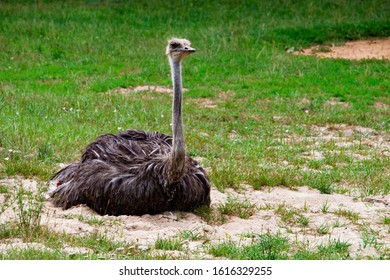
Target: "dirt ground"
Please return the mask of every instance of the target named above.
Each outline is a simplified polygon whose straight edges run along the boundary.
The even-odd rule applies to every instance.
[[[294,189],[278,187],[255,191],[251,186],[244,186],[244,190],[239,192],[231,190],[223,193],[214,188],[211,190],[212,205],[216,206],[225,202],[228,196],[235,196],[243,200],[247,199],[260,208],[248,219],[241,219],[237,217],[230,217],[226,223],[217,225],[210,225],[194,214],[190,213],[175,213],[168,212],[156,215],[130,216],[100,216],[85,206],[81,205],[65,211],[54,207],[49,200],[45,202],[41,223],[54,231],[78,235],[87,234],[97,230],[115,240],[132,242],[151,248],[157,238],[175,237],[182,232],[190,230],[202,236],[202,239],[188,242],[184,245],[198,257],[209,258],[202,248],[205,239],[215,242],[231,240],[244,244],[253,241],[242,234],[251,233],[278,233],[289,238],[290,241],[303,242],[313,248],[330,240],[339,240],[352,244],[349,248],[352,257],[375,257],[379,254],[378,250],[390,250],[390,228],[383,224],[383,219],[390,216],[390,195],[358,198],[351,193],[347,194],[323,194],[306,186],[298,186]],[[353,134],[362,133],[368,136],[363,144],[386,157],[390,156],[390,141],[386,136],[369,128],[351,126],[340,124],[331,126],[316,126],[311,128],[317,133],[313,138],[319,141],[333,141],[337,147],[346,147],[354,145]],[[390,38],[386,40],[373,40],[347,43],[343,46],[332,47],[326,52],[320,52],[317,46],[296,54],[305,55],[315,55],[321,57],[339,57],[349,59],[390,59]],[[275,211],[280,205],[284,205],[287,209],[299,211],[309,220],[308,225],[304,227],[296,224],[286,224]],[[22,185],[27,188],[36,189],[39,184],[32,180],[15,178],[0,181],[0,185]],[[29,246],[44,248],[43,244],[27,244],[19,240],[9,240],[0,244],[0,251],[5,251],[12,247],[25,248]],[[11,207],[0,216],[0,225],[16,217]],[[338,215],[337,211],[345,210],[358,215],[358,221],[352,221],[346,216]],[[323,155],[313,147],[313,153],[304,156],[320,159]],[[65,248],[66,252],[88,252],[88,248]],[[104,220],[97,225],[85,222],[94,218]],[[328,233],[318,233],[320,226],[329,226]],[[387,104],[377,103],[378,109],[389,109]],[[350,106],[330,101],[328,106]],[[368,236],[376,241],[368,244],[363,240]],[[363,159],[364,155],[355,154],[356,159]],[[130,89],[141,91],[146,90],[142,87]],[[165,88],[157,88],[162,92],[170,92]],[[328,207],[328,211],[323,211],[324,205]],[[121,93],[129,89],[119,89]],[[0,195],[0,202],[5,198]]]
[[[382,40],[375,39],[371,40],[364,40],[360,41],[348,42],[344,45],[340,46],[333,46],[329,47],[319,46],[314,46],[310,48],[295,52],[292,54],[299,55],[313,55],[318,57],[327,58],[341,58],[354,60],[371,59],[381,59],[390,60],[390,38]]]

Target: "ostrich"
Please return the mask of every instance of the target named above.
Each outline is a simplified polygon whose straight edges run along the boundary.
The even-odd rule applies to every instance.
[[[190,44],[189,40],[173,38],[168,43],[166,50],[170,63],[174,93],[172,105],[172,126],[173,138],[158,132],[146,132],[138,130],[128,130],[115,134],[107,134],[99,136],[94,142],[87,146],[80,162],[71,164],[56,173],[50,180],[50,185],[55,187],[49,194],[55,206],[66,209],[79,204],[85,204],[101,215],[133,215],[154,214],[166,211],[191,211],[198,207],[210,205],[210,184],[208,176],[202,167],[193,159],[185,154],[185,149],[182,119],[182,95],[181,62],[183,58],[196,51]]]

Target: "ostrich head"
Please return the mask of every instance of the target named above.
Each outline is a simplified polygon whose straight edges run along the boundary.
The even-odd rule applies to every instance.
[[[187,39],[183,39],[173,38],[168,41],[168,45],[166,49],[166,54],[173,60],[178,62],[182,60],[183,58],[196,51],[196,49],[195,49],[190,46],[192,44]]]

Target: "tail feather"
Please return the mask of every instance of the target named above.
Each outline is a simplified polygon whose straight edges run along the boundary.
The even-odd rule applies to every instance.
[[[80,204],[84,203],[84,196],[76,185],[72,183],[74,176],[77,171],[79,167],[79,163],[73,163],[58,172],[51,178],[50,177],[49,186],[50,196],[54,205],[67,209],[74,205]]]

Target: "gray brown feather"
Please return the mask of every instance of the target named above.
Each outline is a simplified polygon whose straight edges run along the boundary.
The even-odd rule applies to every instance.
[[[197,162],[190,157],[186,155],[184,176],[173,181],[169,175],[170,157],[172,146],[172,138],[161,133],[150,133],[137,130],[128,130],[115,135],[111,134],[102,135],[87,147],[79,163],[72,164],[59,171],[51,179],[59,186],[50,194],[55,205],[66,209],[79,204],[85,204],[102,215],[136,215],[160,213],[166,211],[190,211],[202,205],[210,206],[210,186],[209,179],[203,168],[199,166]]]

